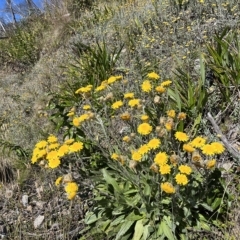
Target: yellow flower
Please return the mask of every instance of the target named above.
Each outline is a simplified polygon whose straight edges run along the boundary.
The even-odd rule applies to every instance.
[[[91,106],[89,105],[84,105],[83,108],[85,110],[90,110],[91,108]]]
[[[172,84],[172,81],[171,80],[167,80],[161,83],[162,88],[163,87],[166,87]]]
[[[150,149],[149,148],[147,144],[142,145],[138,150],[138,154],[139,152],[142,156],[143,155],[149,152]]]
[[[129,143],[131,140],[132,139],[128,136],[124,136],[122,139],[124,142]]]
[[[56,143],[58,140],[56,136],[52,135],[50,135],[47,140],[48,143]]]
[[[102,90],[106,89],[107,86],[105,85],[102,85],[98,86],[95,90],[95,92],[104,91]]]
[[[154,138],[150,140],[147,144],[150,150],[151,149],[156,149],[160,146],[161,142],[159,139],[155,138]]]
[[[168,159],[168,155],[164,152],[160,152],[157,154],[156,155],[154,159],[154,162],[159,165],[163,165],[167,164]]]
[[[131,99],[128,103],[129,106],[132,107],[138,107],[140,104],[140,99]]]
[[[152,126],[149,124],[147,123],[143,123],[139,125],[137,130],[139,134],[143,135],[147,135],[151,133],[152,130]]]
[[[114,152],[111,156],[111,160],[112,159],[117,161],[119,159],[119,155],[115,153]]]
[[[62,181],[63,177],[61,176],[62,177],[58,177],[55,182],[55,186],[59,186]]]
[[[210,144],[213,146],[215,153],[215,154],[219,154],[223,153],[225,149],[223,145],[221,144],[223,143],[218,142],[214,142]]]
[[[177,118],[180,120],[182,120],[186,119],[186,113],[181,112],[179,113]]]
[[[53,150],[56,149],[61,145],[58,143],[52,143],[54,144],[50,144],[48,147],[49,150]]]
[[[82,87],[75,91],[75,94],[84,93],[90,92],[92,89],[93,85],[87,85],[86,87]]]
[[[80,122],[78,117],[74,117],[76,118],[73,118],[73,124],[75,127],[79,127],[80,126]]]
[[[130,92],[131,93],[125,93],[124,96],[125,99],[130,99],[134,98],[134,93]]]
[[[83,149],[83,143],[81,142],[74,142],[73,144],[69,146],[69,150],[71,153],[76,152],[77,152]]]
[[[46,147],[48,143],[46,142],[48,141],[43,141],[45,140],[38,142],[35,146],[36,148],[41,149]]]
[[[202,149],[202,153],[206,155],[214,155],[215,154],[215,150],[214,145],[208,144],[204,145],[201,149]]]
[[[183,185],[183,186],[187,184],[188,184],[188,179],[186,175],[184,174],[178,173],[175,177],[175,179],[178,185]]]
[[[130,120],[131,117],[129,113],[127,112],[123,113],[120,117],[121,119],[126,121]]]
[[[70,192],[68,193],[67,194],[67,199],[70,200],[74,199],[76,196],[77,192]]]
[[[176,115],[175,110],[169,110],[168,112],[167,110],[167,115],[172,118],[175,118]]]
[[[76,140],[72,139],[68,139],[66,140],[65,140],[64,144],[70,145],[71,144]]]
[[[147,92],[147,93],[151,91],[152,87],[152,86],[149,80],[145,80],[142,84],[141,87],[143,92]]]
[[[189,138],[186,133],[180,132],[176,132],[175,134],[175,138],[180,141],[184,142],[188,141]]]
[[[137,151],[133,151],[132,154],[131,158],[133,159],[131,160],[140,161],[141,161],[142,155]]]
[[[195,138],[190,142],[191,146],[198,148],[199,148],[203,147],[206,142],[206,139],[201,137],[197,137]]]
[[[193,146],[189,144],[184,144],[183,146],[183,150],[187,152],[191,153],[195,151],[195,148],[191,147]]]
[[[58,158],[58,152],[55,150],[48,152],[48,153],[46,157],[47,160]]]
[[[166,90],[167,89],[161,86],[157,86],[155,89],[156,91],[160,93],[164,93]]]
[[[162,175],[169,174],[170,174],[171,169],[170,165],[166,164],[162,165],[160,165],[160,167],[159,171]]]
[[[78,119],[80,123],[85,121],[86,120],[90,119],[89,118],[89,114],[85,113],[85,114],[80,115]]]
[[[61,163],[59,158],[51,158],[50,160],[49,158],[48,166],[53,169],[59,166],[60,164]]]
[[[161,183],[161,187],[162,191],[163,191],[170,194],[174,194],[175,193],[175,189],[171,183],[167,182],[163,183]]]
[[[142,115],[141,118],[142,121],[147,122],[149,120],[149,116],[147,115]]]
[[[38,159],[36,155],[33,155],[31,159],[31,163],[33,164],[37,162]]]
[[[150,73],[146,76],[150,79],[154,80],[158,80],[160,77],[157,73],[153,72]]]
[[[214,159],[210,160],[209,159],[206,163],[206,167],[207,169],[211,169],[215,167],[216,163],[216,160]]]
[[[69,117],[70,117],[74,116],[75,112],[74,111],[70,111],[67,115]]]
[[[115,76],[111,76],[107,81],[108,84],[112,84],[113,83],[117,80],[118,80]]]
[[[123,107],[123,102],[121,101],[116,101],[116,102],[112,104],[111,108],[113,109],[117,109],[121,107],[122,105]]]
[[[178,169],[179,169],[180,172],[184,174],[189,175],[193,172],[192,171],[191,167],[190,167],[186,165],[180,165]]]
[[[68,182],[65,187],[65,190],[67,193],[72,192],[77,192],[78,190],[78,185],[74,182]]]
[[[63,157],[64,155],[68,154],[69,150],[69,146],[67,144],[63,144],[58,150],[58,155],[59,157]]]

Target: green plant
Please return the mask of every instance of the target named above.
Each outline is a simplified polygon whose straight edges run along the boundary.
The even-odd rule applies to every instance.
[[[214,79],[215,83],[220,92],[223,99],[223,105],[228,103],[230,101],[231,97],[239,87],[240,81],[240,56],[239,51],[240,53],[239,37],[237,31],[227,27],[219,34],[216,33],[214,39],[214,43],[207,45],[208,54],[205,55],[205,60],[207,65],[213,73],[215,77]]]

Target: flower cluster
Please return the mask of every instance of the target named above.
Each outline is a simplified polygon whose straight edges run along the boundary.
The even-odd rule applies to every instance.
[[[43,166],[48,167],[53,169],[58,167],[61,163],[61,158],[69,154],[81,151],[83,148],[83,143],[81,142],[77,142],[73,139],[69,139],[67,140],[62,144],[60,144],[56,136],[52,135],[50,135],[47,140],[43,140],[38,142],[35,146],[32,156],[31,160],[32,164],[36,163],[38,162],[40,166]]]

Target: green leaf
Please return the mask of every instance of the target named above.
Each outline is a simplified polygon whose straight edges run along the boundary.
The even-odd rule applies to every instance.
[[[106,169],[102,169],[103,177],[108,184],[113,186],[114,190],[115,190],[119,193],[121,193],[121,190],[115,179],[111,177]]]
[[[134,221],[128,221],[126,220],[121,227],[117,235],[115,240],[122,239],[122,236],[129,230],[132,225],[133,225]]]
[[[151,226],[148,224],[149,225],[145,225],[143,231],[143,235],[142,239],[145,240],[147,240],[150,234],[150,230]]]
[[[211,207],[205,203],[200,203],[202,204],[198,204],[207,210],[211,212],[213,212],[213,211],[212,207]]]
[[[165,221],[164,219],[163,219],[159,227],[158,232],[158,236],[162,236],[163,234],[170,240],[175,240],[175,238],[173,234],[171,229]]]
[[[135,226],[133,240],[140,240],[142,236],[144,231],[143,220],[141,219],[142,220],[138,220]]]
[[[136,210],[135,210],[129,214],[126,218],[126,220],[130,221],[134,221],[139,220],[143,218],[143,215],[141,214]]]
[[[125,215],[122,215],[116,218],[116,219],[112,221],[111,226],[115,226],[122,222],[122,221],[125,217]]]
[[[212,209],[214,210],[219,207],[222,201],[222,198],[216,198],[212,204],[211,205]]]
[[[85,224],[91,224],[95,222],[101,218],[101,213],[103,212],[100,213],[98,217],[97,217],[95,213],[91,212],[89,212],[86,214],[85,221],[84,220]]]

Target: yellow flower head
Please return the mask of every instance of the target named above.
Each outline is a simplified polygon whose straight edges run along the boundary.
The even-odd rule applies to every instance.
[[[124,136],[122,139],[124,142],[129,143],[131,140],[132,139],[128,136]]]
[[[89,114],[85,113],[85,114],[80,115],[78,119],[80,123],[85,121],[86,120],[90,119],[89,118]]]
[[[73,144],[69,146],[69,152],[73,153],[76,152],[81,151],[83,148],[83,143],[81,142],[74,142]]]
[[[49,167],[53,169],[59,166],[60,164],[61,163],[59,158],[51,158],[50,160],[49,158],[48,165]]]
[[[173,122],[166,122],[165,125],[165,127],[167,131],[171,131],[173,127]]]
[[[166,90],[167,89],[162,86],[158,86],[154,89],[159,93],[164,93]]]
[[[59,186],[62,181],[63,177],[61,176],[62,177],[58,177],[55,182],[55,186]]]
[[[134,98],[134,93],[130,92],[131,93],[125,93],[124,96],[125,99],[130,99]]]
[[[172,84],[172,81],[171,80],[167,80],[161,83],[162,88],[163,87],[167,87]]]
[[[113,83],[117,80],[118,80],[115,76],[111,76],[107,81],[108,84],[112,84]]]
[[[90,110],[91,108],[91,106],[89,105],[84,105],[83,108],[85,110]]]
[[[178,185],[183,185],[183,186],[187,184],[188,184],[188,179],[186,175],[184,174],[178,173],[175,177],[175,179]]]
[[[78,117],[73,118],[73,122],[72,120],[73,126],[78,127],[80,126],[80,122]]]
[[[151,149],[156,149],[160,146],[161,142],[159,139],[155,138],[154,138],[150,140],[147,144],[150,150]]]
[[[41,149],[46,147],[48,143],[47,141],[42,141],[38,142],[35,146],[36,148]]]
[[[214,148],[215,154],[219,154],[223,153],[225,149],[222,143],[218,142],[215,142],[211,143],[212,147]]]
[[[191,146],[198,148],[199,148],[203,147],[206,142],[206,139],[201,137],[197,137],[195,138],[190,142]]]
[[[54,159],[58,158],[58,152],[55,150],[48,152],[47,156],[46,157],[47,160]]]
[[[116,102],[112,104],[111,108],[115,110],[116,109],[121,108],[119,107],[123,106],[123,102],[121,101],[116,101]]]
[[[175,110],[171,110],[167,111],[167,113],[168,117],[173,118],[175,118],[176,115]]]
[[[56,136],[52,135],[50,135],[47,140],[48,143],[56,143],[58,140]]]
[[[131,119],[131,117],[129,113],[127,112],[123,113],[120,117],[121,119],[127,121]]]
[[[68,193],[67,194],[67,199],[69,200],[73,200],[76,196],[77,192],[70,192]]]
[[[141,161],[142,155],[137,151],[133,151],[132,154],[132,158],[131,156],[132,160],[138,161]]]
[[[143,135],[147,135],[151,133],[152,130],[152,126],[149,124],[147,123],[143,123],[139,125],[137,130],[139,134]]]
[[[159,165],[163,165],[167,164],[168,159],[168,155],[164,152],[160,152],[157,154],[156,155],[154,159],[154,161],[157,165],[161,166]]]
[[[145,92],[149,93],[151,91],[152,87],[152,86],[149,80],[145,80],[142,84],[141,87],[143,92]]]
[[[111,156],[111,160],[112,159],[117,161],[119,159],[119,155],[115,153],[114,152]]]
[[[175,138],[180,141],[184,142],[188,141],[189,138],[187,134],[182,132],[176,132],[175,134]]]
[[[207,169],[211,169],[215,167],[216,163],[216,161],[217,160],[213,159],[206,162],[206,167]]]
[[[70,193],[75,192],[75,194],[78,190],[78,185],[74,182],[68,182],[65,187],[65,191],[68,193]]]
[[[201,149],[202,149],[202,153],[206,155],[210,156],[215,154],[215,149],[214,145],[208,144],[204,145]]]
[[[64,144],[70,145],[71,144],[76,140],[72,139],[68,139],[66,140],[65,140]]]
[[[64,155],[68,154],[69,150],[69,146],[66,144],[64,144],[57,150],[58,154],[59,157],[63,157]]]
[[[191,147],[193,146],[189,144],[184,144],[183,146],[183,150],[187,152],[191,153],[195,151],[195,148]]]
[[[160,77],[157,73],[153,72],[150,73],[146,76],[150,79],[154,80],[158,80]]]
[[[87,85],[86,87],[82,87],[75,91],[75,94],[83,93],[87,93],[91,91],[93,86],[94,85]]]
[[[147,154],[149,151],[150,150],[147,144],[142,145],[138,150],[138,154],[139,153],[142,155]]]
[[[160,167],[159,171],[162,175],[169,174],[170,174],[171,168],[171,166],[167,164],[163,164],[165,165],[160,165]]]
[[[147,115],[142,115],[141,118],[142,121],[147,122],[149,121],[149,116]]]
[[[180,165],[178,169],[179,169],[180,172],[184,174],[189,175],[193,172],[192,171],[191,167],[190,167],[186,165]]]
[[[98,86],[95,90],[95,92],[104,91],[102,90],[106,89],[107,85],[102,85]]]
[[[53,143],[48,146],[48,150],[52,150],[56,149],[61,145],[58,143]]]
[[[175,189],[171,183],[167,182],[163,183],[161,183],[161,187],[162,191],[163,191],[169,194],[174,194],[175,193]]]
[[[134,107],[138,107],[140,104],[140,99],[131,99],[128,103],[129,106],[133,108]]]

